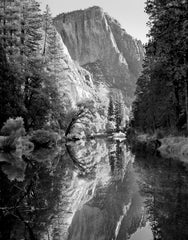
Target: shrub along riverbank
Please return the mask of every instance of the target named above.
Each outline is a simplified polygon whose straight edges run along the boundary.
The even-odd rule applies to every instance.
[[[155,133],[156,134],[139,133],[132,129],[130,130],[129,128],[127,135],[128,140],[130,143],[132,147],[133,151],[140,151],[145,152],[151,154],[158,154],[161,156],[165,158],[169,158],[178,159],[184,162],[188,163],[188,137],[181,135],[183,136],[174,135],[165,133],[160,131]]]
[[[24,123],[23,118],[19,117],[14,119],[11,118],[6,121],[0,132],[1,136],[0,137],[0,150],[4,151],[5,152],[17,151],[22,151],[23,153],[24,154],[30,152],[39,148],[51,148],[57,146],[58,142],[61,138],[59,134],[51,130],[52,131],[42,129],[40,130],[33,131],[26,134],[26,132],[24,127]]]

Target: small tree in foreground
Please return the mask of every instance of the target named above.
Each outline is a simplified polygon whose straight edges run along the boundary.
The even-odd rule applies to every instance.
[[[87,125],[89,125],[88,120],[92,120],[93,117],[95,112],[94,101],[90,100],[86,100],[86,101],[78,103],[77,105],[77,109],[71,112],[70,115],[70,119],[65,131],[65,136],[68,136],[72,131],[76,124]]]

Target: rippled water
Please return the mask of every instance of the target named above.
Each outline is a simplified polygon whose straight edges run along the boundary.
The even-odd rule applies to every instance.
[[[40,240],[80,240],[152,240],[157,239],[168,240],[188,240],[188,173],[187,166],[180,161],[163,159],[155,156],[147,155],[142,152],[133,154],[125,143],[97,140],[99,141],[81,142],[73,143],[54,150],[41,150],[36,152],[29,157],[20,157],[13,155],[0,154],[0,239],[7,240],[35,239]]]

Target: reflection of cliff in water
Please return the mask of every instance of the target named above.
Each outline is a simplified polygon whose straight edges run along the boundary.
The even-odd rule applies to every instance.
[[[51,239],[55,240],[64,239],[98,239],[128,239],[131,234],[138,228],[143,220],[144,213],[142,210],[142,198],[139,196],[133,164],[134,159],[131,153],[127,150],[126,145],[115,142],[107,142],[103,140],[96,141],[84,142],[79,142],[66,146],[67,151],[60,153],[58,149],[52,150],[40,150],[34,153],[28,158],[21,158],[16,160],[24,163],[23,173],[26,177],[22,179],[6,178],[3,172],[0,172],[2,197],[0,201],[1,208],[0,213],[0,237],[10,240],[12,235],[16,240],[24,238],[29,239]],[[5,157],[2,160],[2,164],[9,164]]]
[[[135,183],[134,179],[134,175],[132,167],[133,157],[127,150],[125,145],[118,143],[109,143],[104,140],[85,142],[78,142],[71,145],[67,146],[69,155],[75,167],[65,166],[67,178],[63,176],[61,185],[65,187],[62,189],[61,200],[55,219],[53,221],[50,232],[54,232],[56,228],[56,239],[74,239],[75,232],[79,234],[76,229],[83,226],[87,229],[91,227],[94,228],[93,224],[90,224],[93,220],[96,224],[96,232],[90,231],[93,235],[100,233],[101,225],[104,230],[102,234],[107,236],[109,229],[113,229],[113,235],[117,234],[123,217],[127,214],[131,205],[132,197],[134,191],[133,187]],[[91,219],[85,225],[83,217],[78,221],[74,219],[80,218],[79,214],[82,214],[83,212],[90,215]],[[77,239],[90,239],[88,235],[81,236]],[[107,224],[105,223],[107,219],[111,219]],[[81,225],[74,225],[75,222]],[[100,220],[99,215],[101,215],[101,223]]]
[[[188,213],[187,209],[188,195],[188,181],[187,166],[180,162],[173,160],[167,160],[159,158],[139,155],[136,154],[135,160],[130,151],[127,150],[126,145],[119,142],[109,142],[101,140],[98,141],[71,143],[63,149],[40,150],[27,157],[22,156],[1,154],[0,159],[0,239],[18,240],[22,239],[41,240],[96,240],[123,240],[127,239],[134,240],[148,240],[152,239],[171,240],[187,240]]]
[[[96,189],[95,196],[88,202],[78,211],[76,213],[73,219],[71,226],[69,230],[69,235],[68,239],[79,239],[77,240],[86,239],[127,239],[132,233],[136,231],[139,226],[142,219],[143,213],[141,209],[141,199],[137,193],[137,192],[134,174],[131,164],[127,165],[127,171],[124,178],[117,180],[113,181],[105,188],[100,187]]]
[[[79,181],[77,178],[77,183],[80,181],[85,181],[85,183],[82,182],[81,187],[85,186],[84,191],[79,193],[84,195],[83,201],[81,203],[74,212],[70,224],[68,239],[81,239],[116,239],[123,234],[124,238],[126,237],[125,232],[121,230],[126,228],[127,239],[140,225],[143,216],[143,212],[141,208],[142,204],[142,199],[139,197],[133,165],[133,157],[129,151],[127,151],[126,146],[118,142],[112,143],[114,142],[109,143],[101,140],[102,141],[96,142],[86,143],[87,147],[83,147],[84,152],[82,152],[81,144],[75,145],[69,149],[79,163],[84,168],[88,164],[93,177],[90,179],[90,172],[79,174]],[[89,183],[91,184],[89,189],[86,188]],[[71,200],[78,203],[77,199]],[[127,221],[124,219],[130,219]]]

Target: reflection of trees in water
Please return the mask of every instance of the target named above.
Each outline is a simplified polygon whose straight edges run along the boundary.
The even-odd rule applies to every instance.
[[[106,142],[101,140],[97,142],[78,143],[69,147],[70,153],[66,152],[62,157],[57,151],[37,152],[29,159],[24,159],[25,166],[25,180],[21,182],[14,181],[10,182],[6,177],[4,173],[0,171],[0,235],[0,239],[49,239],[57,240],[66,239],[69,227],[69,235],[68,239],[104,239],[118,239],[116,240],[128,239],[138,228],[146,223],[145,214],[142,209],[143,199],[139,194],[134,168],[137,169],[141,176],[140,186],[142,193],[146,199],[147,209],[156,238],[168,240],[174,234],[172,239],[186,239],[177,236],[182,232],[188,231],[182,227],[187,224],[187,207],[186,203],[187,197],[186,193],[187,181],[186,171],[181,165],[174,161],[156,159],[136,158],[135,168],[133,165],[133,157],[130,152],[126,150],[126,146],[118,142]],[[117,232],[118,221],[119,227]],[[176,230],[172,229],[176,226]]]
[[[21,155],[19,154],[14,153],[16,152],[10,153],[6,153],[0,152],[0,157],[1,169],[7,176],[10,181],[14,181],[15,180],[19,181],[23,181],[25,176],[26,165],[27,165],[23,160]]]
[[[138,190],[136,186],[134,171],[132,165],[132,157],[129,152],[127,152],[124,145],[117,141],[118,142],[112,142],[107,144],[107,162],[110,166],[111,170],[111,180],[108,185],[101,185],[99,183],[95,191],[93,198],[83,206],[80,210],[76,212],[69,230],[69,235],[68,239],[72,240],[76,239],[80,240],[85,239],[128,239],[131,234],[136,231],[140,224],[143,214],[141,210],[141,199],[137,192]],[[118,221],[120,226],[117,232]]]
[[[35,161],[32,159],[25,159],[27,166],[25,174],[25,180],[22,182],[15,181],[11,182],[1,170],[0,173],[0,190],[1,188],[0,197],[0,239],[12,239],[16,240],[25,239],[39,239],[45,233],[46,233],[49,226],[56,211],[59,199],[61,187],[62,169],[64,168],[63,163],[59,158],[58,154],[51,154],[51,163],[43,162],[35,157]]]
[[[109,161],[111,168],[112,175],[117,177],[121,177],[122,171],[124,170],[123,165],[124,167],[124,161],[125,161],[123,152],[122,145],[119,141],[117,141],[110,144],[110,145],[109,156]]]
[[[97,141],[92,141],[78,142],[66,146],[69,154],[72,160],[76,166],[77,166],[80,171],[80,176],[84,176],[85,174],[86,179],[90,175],[94,177],[95,179],[95,174],[97,167],[102,161],[109,165],[111,169],[111,175],[114,179],[117,178],[122,178],[124,175],[125,170],[126,172],[126,166],[132,156],[128,156],[127,153],[128,153],[125,144],[118,141],[110,141],[108,142],[101,139]]]
[[[141,157],[137,156],[136,159],[136,165],[138,168],[141,176],[140,181],[140,187],[142,195],[146,198],[145,202],[148,214],[148,217],[151,223],[152,230],[154,235],[154,239],[171,240],[184,240],[188,239],[188,176],[188,172],[185,166],[179,161],[163,159],[154,157]]]
[[[66,147],[70,157],[75,165],[80,170],[79,175],[81,177],[91,179],[95,179],[96,177],[96,172],[97,166],[101,163],[99,162],[105,161],[108,156],[108,149],[105,141],[104,140],[101,140],[97,141],[79,141],[71,145],[67,145]]]

